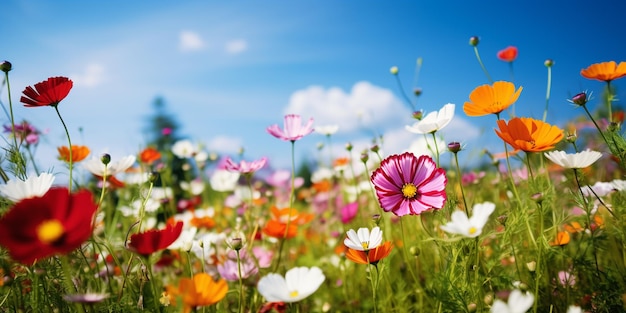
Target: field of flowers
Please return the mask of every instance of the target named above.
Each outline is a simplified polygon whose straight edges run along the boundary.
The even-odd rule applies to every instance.
[[[475,87],[461,108],[468,117],[493,115],[495,135],[502,140],[502,152],[485,152],[493,162],[471,169],[461,169],[458,161],[467,147],[457,142],[446,142],[449,158],[441,159],[437,144],[422,156],[411,153],[384,155],[382,138],[373,138],[371,149],[355,152],[350,144],[313,168],[295,165],[299,139],[316,131],[330,139],[339,126],[314,126],[314,118],[287,114],[282,124],[267,126],[267,134],[276,138],[276,145],[289,145],[292,153],[292,170],[267,171],[267,159],[247,160],[240,156],[214,157],[189,140],[171,140],[169,129],[162,129],[162,139],[118,160],[108,155],[92,155],[89,147],[73,144],[62,115],[64,98],[70,93],[74,82],[65,77],[52,77],[24,88],[18,103],[36,110],[52,107],[67,135],[67,146],[58,147],[58,158],[66,163],[67,184],[55,184],[55,173],[38,168],[38,157],[33,151],[41,135],[35,126],[14,117],[10,86],[11,62],[0,63],[9,99],[3,106],[7,113],[0,164],[0,312],[520,312],[626,312],[626,179],[626,143],[621,128],[625,114],[616,105],[614,81],[626,76],[626,62],[593,63],[579,73],[585,78],[598,81],[597,90],[581,92],[568,100],[586,113],[566,126],[546,123],[551,84],[548,78],[545,113],[542,117],[515,116],[513,108],[523,89],[509,81],[492,81],[479,56],[477,36],[469,41],[490,84]],[[447,103],[437,112],[414,112],[415,123],[405,129],[437,141],[436,133],[448,125],[455,114],[456,105]],[[497,53],[502,62],[514,62],[518,52],[514,46]],[[545,60],[548,76],[554,62]],[[398,77],[398,68],[391,67],[391,75]]]

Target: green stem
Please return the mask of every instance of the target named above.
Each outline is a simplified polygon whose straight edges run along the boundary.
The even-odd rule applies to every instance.
[[[489,83],[493,83],[493,81],[487,70],[482,61],[480,57],[479,52],[477,46],[474,46],[474,51],[477,59],[481,67],[487,78],[489,82]]]
[[[609,143],[605,136],[603,132],[593,117],[587,108],[586,105],[582,105],[582,106],[586,113],[589,117],[599,132],[606,144],[609,145]]]
[[[64,256],[59,256],[58,258],[61,264],[61,266],[65,276],[63,280],[66,286],[66,292],[69,294],[75,293],[77,291],[75,286],[73,282],[72,283],[71,267],[69,263],[68,256],[66,255],[62,255]],[[81,307],[78,302],[74,302],[73,305],[77,313],[78,312],[82,312]]]
[[[291,140],[291,166],[292,164],[291,182],[290,183],[291,185],[289,197],[289,201],[288,214],[286,226],[283,238],[280,239],[278,255],[277,262],[274,271],[276,272],[280,264],[284,243],[286,241],[291,221],[291,216],[292,208],[294,200],[295,186],[295,140]]]
[[[607,101],[608,119],[608,120],[610,124],[613,120],[612,111],[612,101],[611,84],[610,86],[611,81],[607,81]]]
[[[14,142],[14,147],[17,151],[19,148],[17,141],[17,138],[15,128],[15,123],[13,109],[11,94],[10,89],[9,77],[8,72],[5,72],[5,79],[7,86],[7,90],[9,105],[10,117],[11,119],[12,131]]]
[[[69,183],[68,189],[71,194],[72,188],[72,182],[73,162],[72,149],[72,145],[70,135],[67,127],[62,117],[58,108],[58,105],[53,106],[63,126],[67,137],[69,148]]]
[[[436,159],[437,168],[438,167],[440,166],[439,159],[439,151],[437,143],[437,141],[435,133],[436,131],[435,132],[431,132],[431,134],[433,138],[434,147]]]
[[[399,77],[396,73],[395,77],[400,91],[400,93],[404,99],[409,105],[412,109],[414,112],[416,109],[414,105],[405,92]]]
[[[552,77],[551,70],[551,66],[547,67],[548,71],[547,81],[546,96],[546,100],[544,112],[542,121],[545,122],[547,118],[548,108],[551,92],[551,79],[552,81],[551,75]]]
[[[469,217],[469,210],[467,204],[463,186],[462,181],[462,175],[459,164],[458,157],[458,153],[456,152],[455,151],[454,155],[459,185],[461,192],[463,202],[466,215]]]
[[[241,267],[241,261],[240,254],[239,250],[236,250],[237,261],[238,269],[239,286],[240,290],[239,295],[239,305],[238,312],[243,312],[243,302],[244,290],[242,274]]]

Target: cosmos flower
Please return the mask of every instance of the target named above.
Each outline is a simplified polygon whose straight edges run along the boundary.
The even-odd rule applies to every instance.
[[[438,168],[432,158],[424,155],[419,157],[407,152],[400,155],[391,155],[382,161],[379,168],[375,170],[371,177],[371,181],[374,185],[377,197],[381,206],[386,213],[390,211],[400,217],[408,214],[415,215],[434,208],[442,208],[447,198],[445,190],[447,180],[444,169]]]
[[[464,112],[469,116],[482,116],[490,114],[498,114],[506,109],[517,101],[522,90],[522,87],[518,87],[517,92],[513,83],[504,81],[498,81],[493,83],[493,85],[483,85],[476,88],[469,94],[470,102],[465,102],[463,108]]]
[[[0,186],[0,194],[14,202],[18,202],[26,198],[41,197],[46,194],[51,187],[55,179],[55,175],[48,173],[42,173],[38,176],[33,176],[29,177],[24,181],[17,179],[12,179],[5,184]]]
[[[518,48],[514,46],[509,46],[497,52],[497,58],[505,62],[512,62],[517,58],[518,54]]]
[[[435,132],[442,129],[450,123],[454,116],[455,105],[451,103],[448,103],[441,108],[438,112],[431,112],[424,117],[420,120],[416,122],[411,126],[405,126],[406,130],[418,134],[426,134],[430,133]]]
[[[524,293],[518,289],[514,289],[509,295],[508,300],[506,303],[500,299],[496,299],[491,307],[490,312],[495,313],[524,313],[533,306],[534,302],[534,295],[530,293]]]
[[[331,125],[323,125],[321,126],[319,125],[315,127],[315,132],[326,136],[330,136],[336,133],[339,129],[339,125],[333,124]]]
[[[255,264],[253,259],[249,257],[245,250],[241,250],[240,253],[239,264],[237,259],[234,251],[230,251],[226,260],[217,265],[217,270],[221,277],[228,281],[239,281],[239,265],[241,266],[241,278],[246,279],[257,274],[258,272],[258,268]]]
[[[375,248],[379,246],[382,242],[383,237],[382,232],[379,227],[374,227],[371,231],[367,228],[358,228],[358,233],[351,229],[347,232],[347,238],[345,238],[344,243],[348,248],[360,251],[367,251]]]
[[[183,139],[185,140],[180,140],[174,143],[171,148],[172,153],[176,156],[181,159],[184,159],[193,157],[197,150],[193,143],[189,140]]]
[[[248,174],[253,173],[261,169],[265,166],[267,161],[267,157],[262,157],[261,159],[250,162],[243,160],[242,159],[239,163],[235,163],[230,157],[227,157],[225,161],[225,169],[231,171],[239,172],[242,174]]]
[[[67,188],[52,188],[42,196],[21,200],[9,209],[0,219],[0,245],[6,248],[13,259],[26,265],[30,265],[37,260],[44,259],[57,254],[61,255],[69,253],[78,248],[91,236],[94,216],[97,206],[88,190],[82,190],[71,194]]]
[[[545,153],[544,152],[545,157],[562,167],[570,169],[578,169],[585,168],[591,165],[595,162],[602,157],[602,153],[597,151],[592,151],[588,149],[577,153],[569,154],[564,151],[559,151],[557,150]]]
[[[225,296],[228,290],[228,283],[223,279],[215,280],[207,273],[202,272],[200,273],[194,274],[192,278],[182,278],[180,279],[177,293],[181,295],[184,303],[184,312],[186,313],[190,312],[198,307],[212,305],[222,300]]]
[[[284,278],[279,274],[271,273],[261,278],[257,285],[258,292],[269,302],[283,302],[288,303],[297,302],[313,294],[321,285],[326,278],[320,268],[314,266],[310,268],[306,267],[296,267],[287,271]]]
[[[356,216],[358,211],[358,201],[354,201],[349,203],[348,203],[341,207],[340,210],[340,214],[341,222],[344,224],[350,223]]]
[[[72,145],[72,149],[71,153],[72,157],[72,162],[74,163],[79,162],[85,159],[89,155],[90,151],[89,147],[80,145]],[[59,159],[66,162],[70,162],[70,152],[68,146],[62,146],[57,148],[59,155]]]
[[[614,60],[609,62],[605,62],[597,63],[593,64],[586,68],[581,70],[580,74],[584,77],[588,79],[593,79],[608,82],[626,76],[626,62],[620,62],[618,65]]]
[[[141,255],[146,256],[158,251],[165,249],[173,243],[180,235],[184,224],[181,220],[175,223],[177,224],[168,223],[165,228],[160,230],[156,229],[149,230],[144,232],[131,235],[130,240],[127,247],[132,251]]]
[[[43,131],[38,130],[35,126],[26,121],[24,121],[19,124],[11,125],[3,125],[4,132],[16,136],[19,141],[25,143],[25,145],[37,145],[39,142],[40,135],[47,133],[47,130]]]
[[[213,190],[222,192],[234,190],[240,177],[240,173],[236,172],[232,172],[227,170],[221,169],[217,169],[211,176],[209,181],[211,186]]]
[[[112,161],[107,165],[102,162],[102,158],[93,157],[82,163],[85,168],[90,172],[95,175],[101,177],[106,176],[112,176],[124,172],[134,164],[136,160],[136,156],[132,155],[128,155],[118,160]]]
[[[284,116],[284,129],[280,129],[278,125],[276,124],[270,126],[266,129],[268,133],[277,138],[286,141],[294,141],[298,140],[314,131],[313,124],[313,118],[309,119],[306,125],[302,125],[300,115],[294,114],[288,114]]]
[[[67,77],[52,77],[45,80],[34,85],[34,88],[30,86],[26,87],[23,92],[23,95],[20,100],[26,107],[51,106],[57,106],[69,93],[74,83]]]
[[[139,157],[139,161],[142,163],[148,164],[152,164],[153,163],[161,158],[161,153],[156,149],[152,147],[147,147],[140,152]]]
[[[348,248],[346,252],[346,258],[356,263],[361,264],[370,264],[375,265],[381,260],[389,255],[392,249],[392,245],[390,241],[388,241],[380,245],[375,248],[368,251],[361,251]]]
[[[451,221],[446,224],[441,226],[441,229],[449,233],[461,235],[470,238],[474,238],[480,235],[484,226],[487,222],[489,217],[495,210],[495,204],[490,202],[483,202],[485,203],[475,204],[472,209],[473,216],[469,219],[464,211],[457,210],[452,213],[451,217]]]
[[[497,122],[499,129],[495,130],[498,136],[507,143],[517,150],[521,150],[527,152],[539,152],[553,149],[556,144],[559,143],[564,136],[562,130],[556,126],[551,125],[540,120],[536,120],[532,118],[520,118],[516,117],[507,122],[503,120],[498,120]]]
[[[286,208],[280,209],[274,206],[271,209],[271,219],[268,221],[263,229],[263,233],[271,237],[278,238],[284,238],[286,239],[295,237],[297,234],[298,226],[302,225],[312,220],[314,216],[308,213],[301,213],[294,209]],[[290,222],[288,223],[289,218]]]

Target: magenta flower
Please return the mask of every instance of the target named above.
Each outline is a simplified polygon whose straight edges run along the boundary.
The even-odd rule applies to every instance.
[[[309,119],[306,125],[302,126],[300,115],[292,114],[287,114],[284,118],[284,129],[280,129],[278,125],[276,124],[267,127],[267,132],[279,139],[287,141],[294,141],[298,140],[314,131],[314,129],[312,126],[313,122],[313,118]]]
[[[377,197],[382,208],[387,212],[392,211],[396,216],[413,215],[418,215],[425,211],[432,209],[440,209],[444,204],[447,198],[445,190],[447,180],[444,169],[438,168],[431,157],[424,155],[417,157],[408,151],[400,155],[391,155],[382,161],[379,168],[372,174],[371,180],[375,188]]]
[[[266,157],[261,158],[261,159],[250,162],[243,160],[236,164],[230,157],[227,157],[224,166],[226,170],[238,172],[242,174],[247,174],[255,172],[263,168],[267,161]]]
[[[356,216],[358,211],[358,201],[356,201],[347,204],[340,209],[340,212],[341,220],[343,224],[347,224],[351,222]]]

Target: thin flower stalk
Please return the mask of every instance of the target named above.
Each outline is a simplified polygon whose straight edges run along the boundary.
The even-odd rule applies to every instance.
[[[493,81],[490,75],[482,61],[478,50],[478,37],[474,37],[470,38],[470,43],[473,47],[474,52],[478,62],[481,67],[481,68],[486,76],[489,83],[493,83]]]

